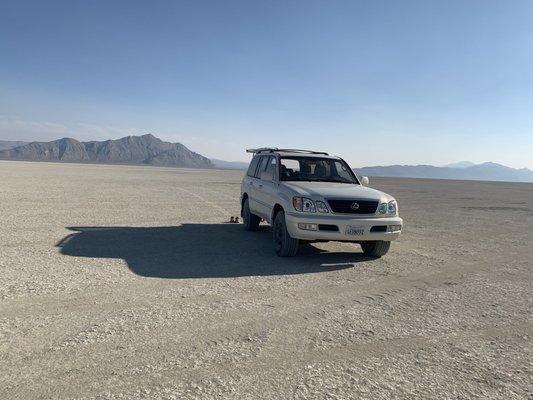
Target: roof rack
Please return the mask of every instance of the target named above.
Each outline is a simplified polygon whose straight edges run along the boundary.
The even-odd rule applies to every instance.
[[[251,153],[261,153],[266,152],[270,153],[277,152],[289,152],[293,153],[312,154],[317,154],[328,155],[328,153],[324,152],[320,152],[308,150],[298,149],[282,149],[276,148],[262,147],[264,148],[251,149],[247,149],[246,152]]]
[[[271,152],[278,151],[278,148],[274,148],[264,147],[263,148],[251,149],[246,149],[246,152],[249,153],[254,153],[267,152]]]

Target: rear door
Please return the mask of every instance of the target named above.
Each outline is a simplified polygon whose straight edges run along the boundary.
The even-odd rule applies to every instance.
[[[242,191],[243,195],[245,192],[248,196],[249,206],[252,213],[256,214],[257,210],[257,203],[254,196],[253,190],[255,182],[255,174],[259,163],[261,159],[261,156],[255,155],[252,160],[250,164],[246,174],[243,180]]]
[[[261,180],[255,188],[255,194],[259,209],[259,215],[271,223],[270,218],[275,201],[278,183],[277,182],[278,173],[277,164],[277,157],[271,154],[266,161],[261,163],[261,169],[258,169],[258,176],[260,177],[262,171],[268,171],[274,178],[274,180]]]
[[[259,156],[259,161],[253,177],[252,178],[252,182],[250,190],[250,196],[252,199],[250,202],[250,208],[253,213],[261,217],[261,218],[265,218],[265,205],[262,196],[263,183],[260,178],[261,172],[265,170],[269,159],[269,155]]]

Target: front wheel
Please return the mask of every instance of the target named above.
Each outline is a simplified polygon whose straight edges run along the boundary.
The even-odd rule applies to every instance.
[[[368,241],[360,243],[364,254],[368,256],[378,258],[384,256],[388,251],[390,247],[390,241]]]
[[[287,230],[284,212],[280,210],[276,215],[273,227],[273,239],[275,250],[277,255],[281,257],[291,257],[296,255],[298,251],[299,244],[299,240],[291,237]]]

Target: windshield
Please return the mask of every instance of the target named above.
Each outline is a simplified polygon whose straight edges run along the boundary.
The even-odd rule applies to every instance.
[[[355,184],[359,184],[357,179],[346,163],[342,160],[326,158],[298,156],[294,157],[280,157],[280,181],[309,181],[332,182]]]

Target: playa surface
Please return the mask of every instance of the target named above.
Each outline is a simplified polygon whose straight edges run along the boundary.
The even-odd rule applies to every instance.
[[[533,184],[374,178],[369,185],[397,197],[405,231],[384,258],[372,261],[363,257],[359,246],[347,243],[327,243],[305,246],[298,257],[286,259],[275,256],[267,225],[260,232],[245,232],[240,225],[223,223],[239,213],[240,171],[204,170],[146,167],[14,162],[0,162],[0,398],[115,399],[328,399],[451,398],[526,399],[532,395]]]

